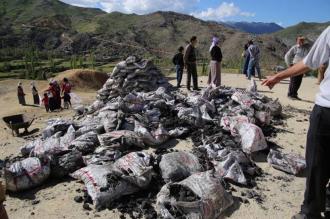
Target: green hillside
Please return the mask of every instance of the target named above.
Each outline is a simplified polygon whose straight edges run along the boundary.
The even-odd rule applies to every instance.
[[[269,69],[283,62],[283,56],[288,47],[278,38],[267,35],[252,36],[249,34],[238,31],[215,22],[207,22],[188,15],[172,12],[157,12],[145,15],[125,14],[117,12],[107,13],[97,9],[91,9],[72,6],[57,0],[1,0],[0,5],[0,62],[5,62],[0,69],[16,69],[22,66],[26,68],[27,62],[38,63],[54,63],[54,57],[67,63],[63,67],[67,68],[67,66],[79,57],[80,63],[94,60],[98,63],[103,64],[119,60],[133,54],[148,57],[152,57],[164,60],[170,65],[170,59],[176,51],[179,46],[185,46],[191,36],[196,35],[199,41],[197,49],[199,58],[203,63],[207,63],[209,58],[208,50],[212,36],[216,35],[220,37],[224,57],[223,67],[239,69],[241,65],[243,45],[252,37],[260,47],[262,54],[261,63],[263,68]],[[13,65],[13,60],[18,60],[19,65]]]
[[[283,40],[286,44],[290,46],[294,44],[295,40],[298,35],[302,35],[308,38],[313,41],[315,41],[322,31],[330,25],[330,20],[329,22],[323,23],[312,23],[302,22],[298,24],[284,29],[273,34],[275,36]]]

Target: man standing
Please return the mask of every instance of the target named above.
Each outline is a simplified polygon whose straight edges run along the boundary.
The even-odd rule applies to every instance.
[[[260,56],[260,50],[258,46],[254,44],[252,40],[251,39],[248,43],[249,47],[248,46],[248,50],[250,57],[248,67],[248,77],[249,81],[251,78],[252,73],[253,75],[254,70],[256,70],[259,78],[261,81],[261,73],[259,64]]]
[[[320,91],[316,96],[315,104],[310,119],[310,125],[307,136],[306,156],[307,172],[306,187],[304,199],[300,213],[292,217],[292,219],[318,219],[322,218],[320,213],[325,211],[326,191],[326,186],[329,181],[330,174],[330,149],[329,145],[330,139],[330,68],[328,67],[326,71],[325,77],[320,86]],[[330,55],[330,25],[319,37],[306,57],[301,61],[289,68],[275,75],[268,78],[262,82],[262,84],[271,88],[282,80],[286,78],[304,74],[312,69],[316,69],[325,62],[329,61]]]
[[[285,58],[286,65],[289,67],[301,61],[308,53],[309,49],[307,45],[305,43],[305,38],[302,36],[298,36],[296,40],[296,45],[295,45],[286,53]],[[303,78],[303,74],[291,77],[290,78],[290,83],[288,93],[288,97],[292,99],[299,100],[298,93],[297,93],[300,87]]]
[[[177,84],[177,88],[179,88],[181,87],[181,83],[183,72],[184,66],[183,53],[184,49],[181,45],[178,49],[178,53],[173,57],[172,61],[175,66],[176,70]]]
[[[196,54],[195,47],[197,43],[197,38],[198,37],[194,36],[190,38],[190,43],[186,46],[184,56],[184,63],[185,67],[187,70],[187,89],[190,90],[191,76],[193,80],[193,90],[200,90],[198,87],[197,65],[196,60]]]

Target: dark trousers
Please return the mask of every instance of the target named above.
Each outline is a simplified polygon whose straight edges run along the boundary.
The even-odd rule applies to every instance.
[[[289,87],[288,96],[295,97],[299,96],[298,95],[298,93],[297,93],[301,85],[303,77],[303,75],[297,75],[299,76],[290,77],[290,83]]]
[[[193,89],[198,89],[198,83],[197,68],[196,64],[188,64],[187,67],[187,89],[190,89],[191,79],[192,77],[193,81]]]
[[[322,106],[315,105],[310,118],[310,125],[307,137],[306,157],[307,171],[306,188],[305,192],[304,201],[301,209],[303,213],[312,218],[319,218],[321,212],[324,212],[325,208],[326,192],[326,187],[328,183],[330,174],[330,108],[320,107]]]
[[[180,86],[181,84],[183,72],[184,66],[178,65],[176,65],[176,74],[177,82],[177,86]]]
[[[40,103],[40,99],[38,98],[40,98],[38,94],[34,95],[33,96],[34,104],[37,105],[41,104]]]
[[[52,111],[56,109],[55,105],[56,107],[56,101],[54,97],[50,97],[52,98],[49,98],[49,110]]]
[[[244,58],[243,75],[244,73],[247,77],[248,75],[248,69],[250,57],[248,56]],[[254,70],[254,68],[252,73],[253,77],[255,75]]]

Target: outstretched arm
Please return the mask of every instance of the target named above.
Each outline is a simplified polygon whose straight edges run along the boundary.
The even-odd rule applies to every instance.
[[[273,76],[268,77],[267,79],[262,82],[262,85],[268,86],[271,89],[279,82],[284,79],[289,77],[298,75],[303,74],[307,72],[311,69],[315,69],[319,67],[320,65],[329,60],[330,54],[330,25],[328,28],[323,31],[316,41],[308,54],[303,60],[289,68]]]
[[[278,83],[282,80],[287,78],[290,77],[300,75],[305,73],[309,71],[311,69],[306,65],[305,65],[303,61],[300,61],[300,62],[285,70],[272,76],[266,77],[268,78],[262,81],[262,85],[267,86],[271,89]]]

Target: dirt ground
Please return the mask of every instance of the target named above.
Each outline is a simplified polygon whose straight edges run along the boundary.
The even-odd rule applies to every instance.
[[[83,188],[82,184],[68,178],[59,182],[49,181],[42,186],[32,190],[15,195],[8,195],[5,205],[10,219],[14,219],[43,218],[52,219],[65,218],[69,219],[78,218],[110,218],[115,219],[120,218],[118,212],[106,210],[100,212],[92,211],[85,211],[82,206],[73,200],[75,196],[79,194],[76,190]],[[305,178],[291,176],[274,169],[265,161],[265,157],[256,158],[257,163],[267,175],[262,179],[257,181],[256,191],[263,196],[264,203],[258,203],[253,199],[249,199],[249,203],[241,203],[237,202],[227,213],[225,218],[242,219],[240,218],[256,219],[289,218],[295,213],[299,211],[300,205],[303,199],[303,194],[305,186]],[[313,106],[314,97],[318,90],[318,86],[315,78],[304,78],[299,94],[303,101],[294,101],[290,100],[286,97],[288,86],[288,81],[284,81],[272,90],[261,86],[259,81],[257,81],[259,91],[268,96],[274,98],[278,98],[285,108],[284,112],[287,118],[285,127],[278,127],[284,130],[271,140],[281,147],[284,152],[293,152],[304,155],[306,136],[308,126],[309,112]],[[42,129],[46,126],[47,119],[57,117],[70,118],[74,113],[70,110],[53,113],[46,113],[43,107],[29,106],[19,106],[16,93],[17,80],[5,80],[0,82],[0,117],[14,114],[23,113],[36,119],[28,131],[32,131],[34,136],[39,134]],[[22,137],[13,137],[9,129],[5,127],[5,125],[1,120],[0,125],[0,159],[4,159],[7,156],[18,154],[21,146],[28,140],[28,136]],[[222,74],[222,84],[234,87],[246,88],[249,83],[243,75],[229,74]],[[87,91],[76,91],[85,104],[91,103],[95,98],[95,91]],[[32,102],[32,97],[29,86],[29,81],[22,80],[26,95],[27,104]],[[184,150],[189,149],[192,145],[191,140],[187,139],[179,142],[176,148]],[[249,189],[234,186],[233,196],[241,196]],[[37,87],[46,87],[48,82],[42,81],[37,81]],[[205,86],[206,77],[199,77],[201,87]],[[174,78],[170,78],[174,84]],[[294,108],[286,107],[290,105]]]

